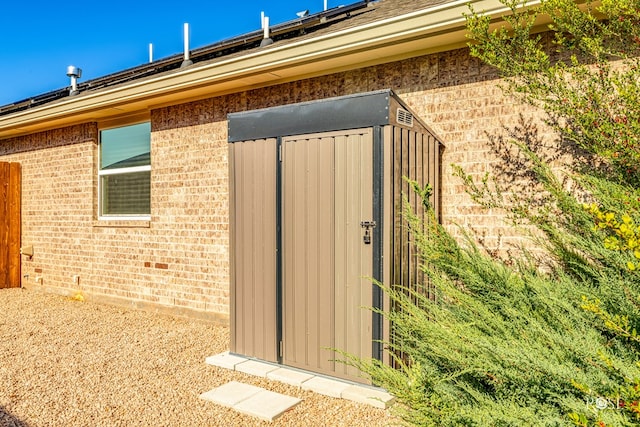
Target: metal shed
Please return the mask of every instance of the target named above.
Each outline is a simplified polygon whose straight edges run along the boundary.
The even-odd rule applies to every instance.
[[[414,249],[402,218],[402,196],[410,193],[403,176],[434,187],[431,204],[439,215],[440,154],[443,144],[390,89],[311,102],[229,114],[231,323],[231,352],[327,375],[362,381],[355,369],[334,361],[336,348],[366,358],[383,358],[380,339],[388,338],[389,327],[366,307],[388,308],[378,287],[372,284],[371,278],[389,284],[415,285],[421,281]],[[411,204],[420,212],[423,206],[416,197],[409,197]]]

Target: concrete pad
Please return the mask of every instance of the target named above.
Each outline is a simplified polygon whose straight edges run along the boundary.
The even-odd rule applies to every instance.
[[[268,373],[280,368],[271,364],[254,360],[248,360],[246,361],[235,365],[235,370],[246,373],[252,375],[262,377],[267,377]]]
[[[263,390],[249,398],[238,403],[232,408],[242,413],[268,421],[272,421],[294,406],[301,402],[301,399],[292,397],[266,390]]]
[[[292,369],[284,368],[279,368],[275,370],[267,373],[267,378],[273,380],[277,381],[291,385],[301,387],[302,383],[314,377],[314,375],[308,373],[297,371]]]
[[[395,398],[385,391],[371,388],[354,385],[351,385],[342,392],[341,398],[373,406],[378,408],[385,409],[389,407],[395,400]]]
[[[233,407],[239,403],[251,397],[264,390],[261,388],[256,386],[240,383],[232,380],[231,382],[211,390],[200,395],[200,398],[211,401],[218,404],[229,407]]]
[[[311,391],[328,396],[340,398],[344,390],[352,385],[341,381],[316,376],[302,383],[302,389]]]
[[[246,358],[229,354],[229,352],[224,352],[217,355],[211,356],[206,358],[206,364],[217,366],[222,368],[234,370],[236,365],[245,362],[249,359]]]

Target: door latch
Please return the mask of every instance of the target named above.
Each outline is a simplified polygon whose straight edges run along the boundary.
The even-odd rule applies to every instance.
[[[371,229],[375,228],[376,226],[376,222],[374,221],[361,221],[360,226],[365,229],[365,232],[363,238],[363,243],[366,244],[371,244]]]

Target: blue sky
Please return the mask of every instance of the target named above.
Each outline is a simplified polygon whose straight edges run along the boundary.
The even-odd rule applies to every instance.
[[[190,47],[196,48],[234,36],[260,29],[260,14],[263,10],[273,25],[296,18],[296,12],[309,9],[310,13],[321,12],[324,7],[324,0],[299,0],[295,1],[273,0],[227,0],[223,1],[187,0],[172,1],[126,0],[94,1],[2,0],[0,11],[0,106],[68,86],[70,81],[66,74],[67,66],[74,65],[82,69],[81,82],[149,62],[149,43],[153,44],[154,60],[183,52],[183,23],[190,23]],[[327,0],[328,8],[357,2],[357,0]]]

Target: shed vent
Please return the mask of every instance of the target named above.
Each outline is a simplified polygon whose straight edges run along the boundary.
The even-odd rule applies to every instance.
[[[403,124],[410,127],[413,127],[413,114],[406,110],[398,107],[397,111],[397,115],[396,117],[398,124]]]

